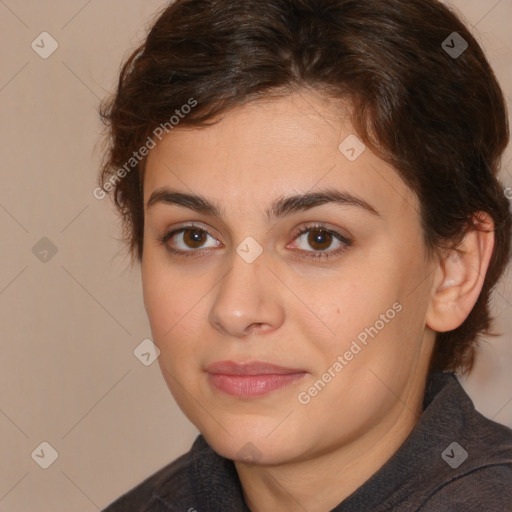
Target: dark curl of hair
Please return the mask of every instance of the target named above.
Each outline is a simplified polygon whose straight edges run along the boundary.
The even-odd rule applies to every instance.
[[[177,0],[161,10],[144,43],[127,58],[121,70],[117,91],[103,102],[99,110],[108,132],[108,146],[98,181],[102,188],[144,143],[153,130],[193,97],[199,105],[180,121],[180,126],[208,126],[208,120],[254,99],[283,95],[302,88],[311,88],[331,97],[349,101],[353,108],[352,123],[360,138],[381,158],[391,164],[420,201],[423,236],[428,252],[458,246],[468,229],[478,228],[475,215],[486,211],[494,221],[495,246],[480,296],[468,317],[457,329],[437,334],[429,371],[471,371],[480,335],[490,335],[489,294],[505,269],[510,253],[511,223],[510,205],[497,177],[502,154],[508,144],[509,132],[504,96],[482,49],[462,21],[447,7],[436,0]],[[133,259],[142,260],[144,217],[142,185],[146,158],[109,188],[123,225],[123,236]],[[468,49],[457,58],[452,58],[441,45],[455,31],[467,41]]]

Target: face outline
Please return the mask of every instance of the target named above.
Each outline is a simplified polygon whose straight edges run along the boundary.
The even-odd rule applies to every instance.
[[[394,170],[367,149],[353,162],[337,148],[354,131],[346,115],[325,98],[307,90],[276,99],[253,102],[226,113],[220,123],[208,128],[180,128],[167,135],[148,156],[144,181],[144,206],[155,191],[164,187],[187,194],[202,195],[220,206],[225,216],[219,218],[160,201],[145,209],[142,275],[144,302],[154,341],[160,350],[159,363],[165,380],[178,405],[216,452],[238,462],[250,456],[261,465],[307,460],[348,445],[359,446],[361,456],[392,431],[410,431],[416,419],[435,334],[425,326],[431,295],[433,263],[427,258],[421,230],[418,201]],[[249,398],[229,395],[213,387],[205,366],[220,361],[252,362],[261,361],[304,371],[304,376],[286,386],[263,395]],[[284,196],[314,192],[333,188],[364,200],[376,210],[377,215],[358,205],[325,204],[270,220],[264,215],[272,202]],[[159,238],[192,224],[208,232],[196,247],[180,233],[165,243],[174,248],[198,252],[197,256],[179,256],[169,252]],[[351,240],[347,246],[333,237],[314,245],[315,230],[299,236],[298,231],[318,224]],[[251,236],[263,251],[251,264],[236,251]],[[330,258],[311,258],[308,253],[333,252]],[[345,247],[337,256],[333,251]]]

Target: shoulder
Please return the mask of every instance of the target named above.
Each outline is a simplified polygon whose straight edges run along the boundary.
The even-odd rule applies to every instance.
[[[437,430],[443,432],[444,449],[436,471],[438,479],[432,483],[428,493],[424,494],[423,504],[418,510],[422,512],[432,512],[440,510],[450,510],[450,512],[475,512],[479,511],[494,512],[512,511],[512,430],[506,426],[489,419],[476,410],[471,400],[455,377],[451,374],[446,399],[443,403],[444,414],[440,414],[440,420],[436,426]],[[446,408],[452,412],[446,415]]]
[[[103,510],[103,512],[154,512],[171,510],[159,495],[160,489],[165,489],[166,493],[170,493],[176,501],[180,503],[180,507],[186,506],[187,501],[192,498],[191,493],[194,478],[192,469],[197,461],[212,451],[202,436],[198,436],[190,450],[166,466],[154,473],[132,489],[125,493]]]
[[[488,512],[503,512],[507,510],[512,510],[512,462],[508,464],[492,464],[475,469],[446,483],[440,488],[418,509],[422,512],[436,512],[440,510],[448,510],[452,512],[479,512],[484,510]]]

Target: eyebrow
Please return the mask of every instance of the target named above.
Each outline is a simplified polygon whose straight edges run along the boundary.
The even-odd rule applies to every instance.
[[[380,216],[377,210],[365,200],[352,194],[335,189],[324,189],[319,191],[282,197],[276,200],[265,213],[269,221],[277,220],[285,216],[319,206],[332,203],[345,206],[353,206],[358,207],[376,216]],[[176,205],[190,209],[196,212],[220,218],[224,216],[223,209],[219,204],[203,196],[181,192],[162,187],[152,193],[146,205],[146,210],[157,204]]]

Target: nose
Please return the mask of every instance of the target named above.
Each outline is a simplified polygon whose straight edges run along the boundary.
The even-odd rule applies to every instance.
[[[282,299],[283,285],[275,276],[267,264],[268,260],[263,252],[254,262],[249,263],[234,252],[231,269],[224,276],[216,289],[216,295],[209,313],[209,321],[214,328],[227,336],[244,338],[251,334],[272,332],[280,327],[284,320],[284,307]]]

